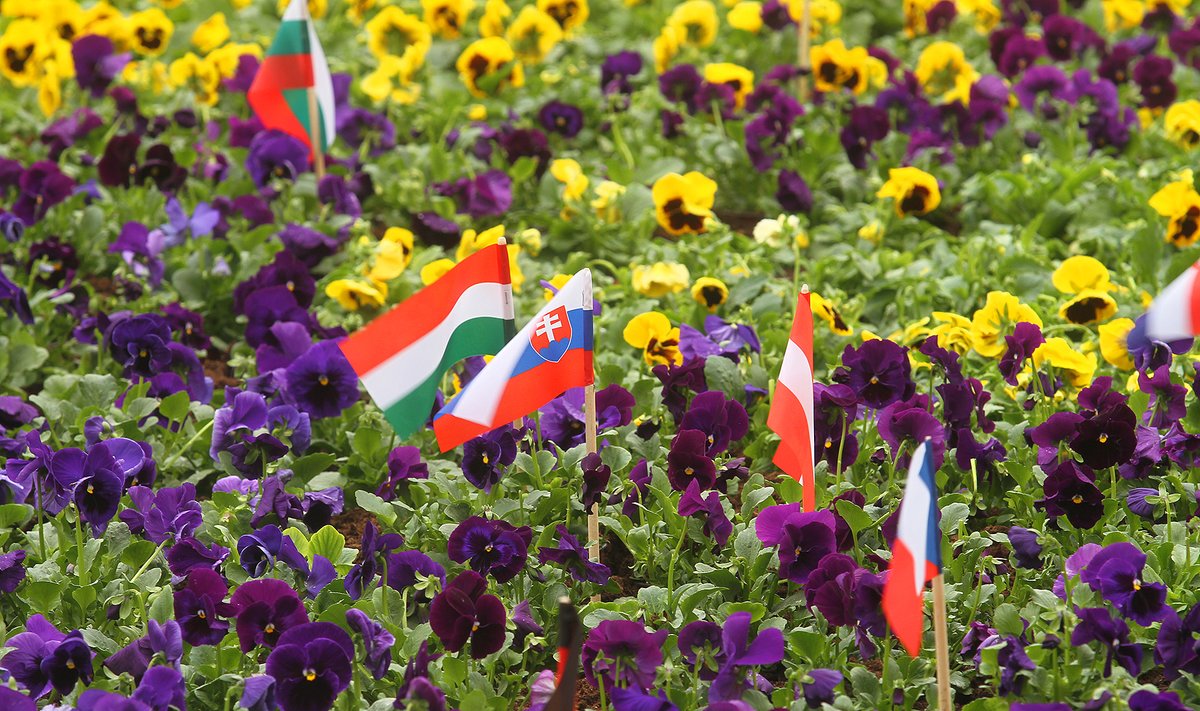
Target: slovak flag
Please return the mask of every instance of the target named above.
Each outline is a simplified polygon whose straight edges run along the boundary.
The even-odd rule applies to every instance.
[[[589,385],[594,382],[593,361],[593,325],[592,282],[590,270],[584,269],[573,276],[527,325],[452,399],[435,416],[434,429],[441,451],[448,451],[473,438],[520,418],[541,407],[571,388]]]
[[[1190,267],[1159,294],[1150,305],[1146,320],[1146,336],[1153,340],[1165,342],[1192,338],[1200,334],[1200,260]]]
[[[815,507],[813,328],[810,294],[805,287],[799,296],[793,323],[767,420],[768,427],[779,436],[781,441],[772,460],[783,471],[801,483],[803,510],[812,512]]]
[[[883,609],[890,628],[912,657],[918,657],[922,642],[924,596],[925,584],[941,574],[941,533],[938,518],[936,481],[929,444],[927,440],[919,445],[913,455],[901,504],[896,537],[882,600]]]

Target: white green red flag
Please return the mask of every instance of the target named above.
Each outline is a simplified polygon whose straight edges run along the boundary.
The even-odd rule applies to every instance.
[[[334,95],[331,75],[326,59],[309,14],[306,0],[291,0],[283,16],[279,30],[264,58],[247,94],[249,103],[266,128],[282,131],[295,137],[307,145],[313,153],[327,149],[335,137]],[[313,135],[318,137],[319,146],[312,146]],[[310,89],[315,93],[315,102],[308,97]]]
[[[421,290],[340,343],[339,347],[390,424],[403,439],[420,430],[430,418],[442,378],[452,365],[467,357],[493,355],[501,351],[515,330],[512,301],[509,259],[506,245],[491,245],[466,258],[434,283]]]
[[[440,448],[445,451],[533,412],[571,388],[587,386],[594,382],[593,363],[593,311],[591,271],[585,268],[573,276],[542,309],[470,382],[460,393],[443,407],[434,420],[434,429]]]
[[[768,427],[782,439],[772,460],[780,469],[801,483],[803,509],[810,512],[815,509],[814,441],[813,320],[809,293],[805,290],[799,296],[793,323],[767,421]]]

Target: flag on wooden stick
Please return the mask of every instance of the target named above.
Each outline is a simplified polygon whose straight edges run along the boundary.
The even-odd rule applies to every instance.
[[[791,332],[768,416],[768,427],[782,438],[773,460],[780,469],[801,483],[803,490],[802,501],[805,512],[815,509],[814,445],[813,319],[809,292],[806,285],[800,292]]]
[[[1145,335],[1152,340],[1167,342],[1192,338],[1200,334],[1200,260],[1190,267],[1163,290],[1152,302],[1147,313]]]

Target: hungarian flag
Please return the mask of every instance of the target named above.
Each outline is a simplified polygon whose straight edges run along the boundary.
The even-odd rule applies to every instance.
[[[466,357],[498,354],[515,330],[507,246],[499,244],[481,249],[461,262],[434,283],[421,290],[340,343],[340,348],[362,381],[366,389],[402,439],[423,428],[431,415],[441,379],[451,366]]]
[[[1146,336],[1153,340],[1165,342],[1192,338],[1200,334],[1200,262],[1199,260],[1163,290],[1154,300],[1149,308],[1146,319]]]
[[[912,457],[900,510],[892,558],[882,598],[882,606],[889,626],[911,656],[917,657],[921,649],[925,584],[941,573],[941,533],[938,519],[937,490],[931,453],[927,441],[918,446]]]
[[[813,319],[809,293],[806,287],[799,296],[791,332],[767,420],[768,427],[782,438],[773,460],[779,468],[802,484],[802,501],[805,512],[815,509],[814,437]]]
[[[434,420],[434,430],[442,451],[447,451],[471,439],[524,416],[539,408],[569,389],[594,383],[593,362],[592,283],[590,270],[584,269],[573,276],[543,308],[470,382],[458,395],[443,407]]]
[[[278,32],[257,72],[247,95],[249,103],[266,128],[279,130],[295,137],[308,146],[315,156],[318,150],[322,152],[331,145],[335,136],[334,94],[331,76],[326,59],[310,18],[306,0],[291,0],[285,12]],[[313,146],[311,136],[319,135],[319,146]]]

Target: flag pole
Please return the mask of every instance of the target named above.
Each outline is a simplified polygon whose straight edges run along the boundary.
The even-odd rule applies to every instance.
[[[801,20],[798,31],[798,65],[799,69],[798,86],[798,98],[803,103],[809,101],[809,80],[811,72],[810,44],[811,38],[811,0],[803,0]]]
[[[319,182],[325,175],[325,164],[324,147],[321,141],[321,133],[322,119],[319,109],[318,100],[315,88],[316,74],[314,66],[309,69],[312,76],[312,82],[306,89],[309,120],[309,137],[313,161],[314,172]],[[316,33],[307,0],[301,0],[301,12],[309,31]]]
[[[593,370],[592,382],[585,386],[585,444],[587,453],[592,454],[598,452],[597,431],[596,400],[596,393]],[[598,510],[600,506],[596,503],[591,506],[588,516],[589,559],[598,564],[601,558],[601,546]],[[587,313],[591,314],[594,308],[592,289],[586,292],[583,307]],[[599,602],[599,595],[593,595],[592,602]]]
[[[567,596],[559,598],[558,648],[557,646],[558,663],[555,677],[556,687],[545,707],[545,711],[574,711],[576,707],[575,700],[582,640],[582,632],[578,614]]]
[[[939,573],[932,581],[934,610],[933,608],[938,695],[938,705],[939,711],[951,711],[952,707],[949,660],[946,609],[943,575]]]

